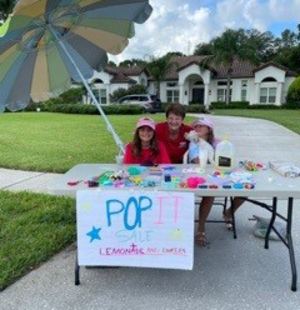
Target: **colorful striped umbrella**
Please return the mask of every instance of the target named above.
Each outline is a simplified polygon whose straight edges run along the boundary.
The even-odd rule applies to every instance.
[[[152,9],[147,0],[19,0],[15,7],[6,35],[0,39],[0,112],[6,108],[13,111],[25,108],[31,99],[36,102],[43,101],[59,95],[69,89],[73,80],[77,82],[83,82],[97,107],[104,118],[118,145],[123,149],[122,143],[107,119],[101,107],[87,84],[86,79],[92,77],[94,70],[101,71],[107,63],[107,52],[115,55],[121,53],[128,43],[128,39],[134,36],[134,22],[142,23],[150,16]]]

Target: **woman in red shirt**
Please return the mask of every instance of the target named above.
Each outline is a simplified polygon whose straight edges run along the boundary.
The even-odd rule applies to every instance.
[[[190,126],[182,124],[185,117],[185,110],[183,106],[179,104],[172,104],[166,111],[166,122],[159,123],[156,127],[156,133],[158,140],[163,142],[165,146],[170,159],[172,164],[181,164],[183,160],[183,156],[188,149],[189,142],[185,139],[184,134],[192,130]]]
[[[156,138],[155,129],[155,123],[152,119],[146,118],[141,118],[137,123],[133,141],[126,146],[123,164],[138,164],[150,166],[156,164],[169,164],[170,160],[165,147],[163,143],[159,142]]]

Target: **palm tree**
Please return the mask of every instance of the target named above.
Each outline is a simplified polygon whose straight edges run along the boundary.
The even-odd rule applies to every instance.
[[[212,49],[213,55],[204,59],[200,65],[201,68],[206,67],[213,62],[217,65],[224,65],[227,69],[227,82],[226,101],[227,106],[230,101],[230,87],[232,76],[233,69],[233,65],[235,60],[247,60],[253,63],[258,64],[259,61],[257,55],[256,51],[255,46],[251,46],[249,41],[243,29],[236,30],[228,29],[220,36],[216,38],[211,41],[212,45]]]
[[[156,94],[159,99],[160,97],[160,82],[164,80],[167,75],[177,64],[176,62],[172,61],[171,56],[167,55],[166,56],[160,57],[150,56],[150,60],[146,64],[146,68],[153,78],[154,78],[156,86]]]
[[[2,13],[3,20],[5,21],[8,17],[9,15],[12,11],[14,7],[17,0],[0,0],[0,13]]]

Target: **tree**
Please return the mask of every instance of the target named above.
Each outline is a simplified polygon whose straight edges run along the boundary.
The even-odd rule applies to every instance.
[[[273,59],[279,47],[279,45],[276,40],[273,34],[269,31],[265,32],[261,32],[256,29],[252,29],[244,31],[244,33],[247,39],[247,45],[253,46],[256,52],[256,57],[262,62],[267,62]]]
[[[170,56],[157,57],[153,56],[149,56],[150,58],[149,62],[146,64],[146,68],[153,78],[154,78],[156,86],[156,93],[159,99],[160,97],[160,82],[165,79],[165,78],[170,71],[175,67],[173,66],[177,66],[177,63],[173,61],[172,60]]]
[[[125,60],[119,63],[119,67],[127,67],[138,66],[145,67],[146,63],[144,60],[140,59],[133,59],[129,60],[130,59],[126,60]]]
[[[255,47],[250,45],[247,37],[243,29],[235,30],[227,29],[222,35],[212,40],[212,49],[213,55],[208,57],[204,59],[200,65],[201,68],[205,67],[213,62],[218,65],[224,65],[227,69],[227,82],[226,103],[228,106],[230,99],[230,88],[231,80],[233,69],[233,64],[236,59],[243,60],[247,60],[253,63],[258,64],[259,60],[256,53]]]
[[[196,46],[194,53],[194,55],[200,55],[198,56],[207,55],[212,55],[213,51],[213,47],[211,42],[207,43],[201,43]]]
[[[12,13],[14,7],[16,2],[18,2],[15,0],[0,0],[0,12],[2,13],[4,21],[8,18],[9,14]]]
[[[117,67],[116,63],[110,60],[109,62],[108,60],[107,66],[112,67]]]
[[[281,34],[281,44],[283,48],[290,48],[296,46],[297,42],[297,37],[296,33],[293,32],[289,29],[285,29]]]
[[[299,102],[300,104],[300,77],[297,77],[290,86],[288,90],[287,99],[288,101]]]

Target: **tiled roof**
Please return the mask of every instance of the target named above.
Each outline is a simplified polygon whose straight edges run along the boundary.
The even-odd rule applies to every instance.
[[[270,62],[266,64],[263,64],[257,67],[249,61],[234,60],[233,67],[232,76],[233,78],[254,77],[255,72],[268,66],[268,65],[272,65],[281,69],[285,71],[287,76],[295,76],[296,73],[283,66],[277,64],[273,62]],[[198,56],[192,55],[194,56],[186,56],[176,57],[172,58],[172,61],[177,63],[177,66],[174,66],[173,70],[170,71],[164,80],[178,80],[178,72],[193,64],[199,64],[209,56]],[[215,78],[227,78],[227,66],[221,65],[223,64],[217,65],[216,63],[212,62],[208,67],[209,70],[211,70]]]
[[[276,67],[285,71],[287,76],[296,76],[296,73],[290,70],[286,67],[280,65],[273,62],[264,63],[259,66],[256,66],[249,61],[235,60],[233,64],[232,78],[254,77],[255,73],[256,72],[265,68],[268,66],[272,66]],[[136,76],[140,75],[144,71],[148,75],[149,75],[146,69],[142,67],[138,66],[126,67],[111,67],[107,66],[104,71],[114,76],[111,80],[112,83],[137,83],[128,76]],[[178,80],[178,74],[180,71],[193,64],[198,65],[209,56],[197,56],[193,55],[191,56],[177,56],[172,58],[172,62],[174,62],[173,68],[167,75],[164,80]],[[222,64],[218,65],[212,62],[207,68],[212,71],[214,78],[227,78],[227,67]],[[150,75],[148,80],[154,80]]]
[[[137,82],[131,78],[127,76],[122,73],[117,73],[117,75],[116,73],[112,79],[111,78],[111,83],[125,83],[136,84]]]
[[[297,75],[296,72],[295,72],[291,70],[287,67],[276,63],[272,61],[269,61],[269,62],[262,64],[258,67],[254,69],[254,72],[256,72],[265,68],[269,66],[273,66],[282,70],[286,71],[286,75],[289,76],[295,76]]]
[[[123,67],[112,67],[106,66],[104,70],[105,71],[108,73],[113,74],[120,73],[129,76],[137,76],[141,74],[145,69],[144,68],[139,66]]]

